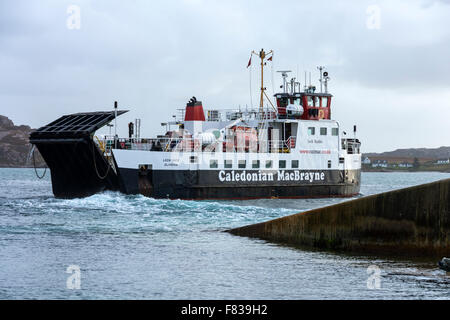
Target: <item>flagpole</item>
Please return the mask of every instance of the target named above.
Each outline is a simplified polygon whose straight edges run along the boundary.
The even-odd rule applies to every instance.
[[[250,63],[249,75],[250,92],[250,98],[251,108],[253,109],[252,92],[252,67]],[[251,56],[250,58],[250,62],[251,62]]]

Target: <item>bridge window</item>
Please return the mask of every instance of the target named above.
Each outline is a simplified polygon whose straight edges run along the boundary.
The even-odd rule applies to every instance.
[[[216,160],[210,160],[210,168],[218,168],[218,161]]]
[[[238,168],[244,168],[245,170],[246,166],[246,160],[239,160],[238,163]]]
[[[327,107],[328,105],[328,97],[323,97],[321,98],[322,102],[321,106],[323,107]]]
[[[278,107],[284,108],[288,105],[289,101],[287,97],[280,97],[278,100]]]
[[[313,107],[314,105],[313,97],[311,96],[307,96],[307,103],[308,107]]]
[[[308,127],[308,135],[315,135],[315,127]]]
[[[279,160],[279,168],[286,168],[286,160]]]
[[[301,100],[301,99],[299,96],[298,98],[294,98],[294,104],[297,105],[302,105]]]
[[[332,128],[332,135],[334,136],[338,136],[338,128]]]
[[[256,169],[259,168],[260,168],[260,160],[253,160],[252,163],[252,168]]]
[[[299,167],[299,161],[297,160],[292,160],[291,165],[292,168],[294,169]]]
[[[321,127],[320,130],[320,135],[327,135],[327,128],[325,127]]]
[[[224,168],[232,168],[232,160],[224,160]]]

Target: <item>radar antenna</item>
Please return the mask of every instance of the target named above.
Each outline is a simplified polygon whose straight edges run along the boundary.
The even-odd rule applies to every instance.
[[[288,73],[293,71],[287,70],[283,70],[279,71],[276,71],[282,74],[281,75],[283,79],[283,83],[282,88],[283,86],[283,92],[286,93],[287,93],[287,80],[286,80],[288,76]]]

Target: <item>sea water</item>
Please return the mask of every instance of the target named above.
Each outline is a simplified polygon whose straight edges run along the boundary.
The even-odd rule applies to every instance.
[[[273,199],[238,201],[188,201],[145,198],[139,195],[126,195],[116,192],[106,192],[86,198],[69,200],[55,199],[52,193],[49,174],[42,180],[37,179],[33,169],[0,169],[0,299],[450,299],[450,277],[437,268],[437,260],[396,259],[370,256],[358,256],[289,247],[260,240],[234,236],[223,231],[231,228],[259,222],[343,201],[349,199],[301,199],[289,200]],[[361,195],[367,195],[438,180],[450,177],[449,173],[396,172],[392,173],[362,173]]]

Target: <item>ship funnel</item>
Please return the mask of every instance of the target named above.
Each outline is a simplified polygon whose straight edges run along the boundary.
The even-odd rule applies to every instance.
[[[184,121],[205,121],[205,116],[202,104],[202,102],[197,100],[194,96],[189,101],[186,106],[185,118]]]

